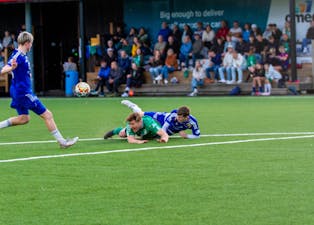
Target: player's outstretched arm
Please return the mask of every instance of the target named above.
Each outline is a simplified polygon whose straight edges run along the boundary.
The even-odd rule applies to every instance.
[[[135,144],[142,144],[148,142],[148,140],[139,140],[137,139],[133,136],[128,136],[127,139],[128,143]]]
[[[167,143],[169,139],[169,135],[162,129],[159,129],[157,133],[160,137],[160,139],[158,139],[158,141],[163,143]]]
[[[188,134],[187,135],[184,131],[180,131],[179,134],[182,138],[189,139],[201,138],[200,137],[200,135]]]

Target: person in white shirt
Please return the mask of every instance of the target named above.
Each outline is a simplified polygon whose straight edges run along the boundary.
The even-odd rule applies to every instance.
[[[215,33],[211,26],[208,24],[202,34],[202,39],[204,46],[206,46],[209,50],[212,47],[215,36]]]
[[[232,37],[232,41],[237,42],[238,40],[238,38],[241,34],[242,36],[242,29],[239,25],[239,22],[238,21],[234,21],[233,24],[233,26],[229,31]]]
[[[266,77],[264,85],[264,92],[261,94],[267,96],[271,94],[272,83],[278,83],[279,80],[282,79],[282,76],[279,71],[278,71],[270,64],[266,64],[264,65],[265,73],[265,77]]]
[[[231,84],[232,84],[236,82],[239,83],[242,83],[243,77],[243,72],[246,68],[247,69],[246,59],[239,53],[237,51],[233,51],[233,61],[231,70],[232,76],[232,80],[226,83]],[[238,80],[236,81],[236,73],[238,73]]]
[[[222,83],[226,83],[226,78],[225,80],[224,72],[228,73],[227,74],[227,80],[230,81],[231,79],[231,74],[233,62],[233,54],[234,49],[232,45],[228,45],[227,51],[224,57],[222,65],[218,70],[220,79],[219,82]]]

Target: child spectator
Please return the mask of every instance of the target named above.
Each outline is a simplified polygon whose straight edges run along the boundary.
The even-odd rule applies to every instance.
[[[203,69],[200,61],[198,59],[195,64],[195,68],[193,69],[192,76],[191,86],[192,92],[188,95],[191,96],[196,96],[198,92],[197,86],[203,86],[204,84],[205,73],[204,69]]]
[[[287,52],[286,51],[284,46],[280,46],[279,49],[279,54],[277,56],[280,61],[281,66],[284,71],[286,71],[288,69],[289,63],[289,56]]]
[[[265,71],[263,65],[259,62],[254,66],[256,67],[250,67],[249,72],[250,70],[250,76],[253,78],[252,89],[251,95],[253,96],[257,96],[264,91],[262,85],[265,79]]]

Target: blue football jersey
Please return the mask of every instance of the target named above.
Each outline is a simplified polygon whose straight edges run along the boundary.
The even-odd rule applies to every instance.
[[[167,130],[168,135],[171,135],[175,133],[179,133],[179,132],[184,130],[191,129],[192,130],[192,134],[196,136],[200,136],[200,132],[198,124],[196,118],[191,115],[189,116],[189,120],[181,123],[177,121],[176,116],[177,118],[177,110],[173,110],[165,119],[164,123],[162,126],[162,127],[166,132]]]
[[[31,79],[31,70],[30,63],[29,63],[27,55],[16,49],[15,49],[11,55],[8,62],[8,65],[12,66],[12,60],[15,59],[18,65],[17,66],[12,72],[12,78],[11,85],[10,89],[11,95],[18,97],[19,96],[24,96],[27,94],[32,94]]]
[[[198,137],[200,136],[200,132],[198,124],[196,118],[191,115],[189,116],[189,120],[185,122],[181,123],[177,121],[177,110],[173,110],[171,113],[163,112],[144,112],[144,115],[150,116],[151,117],[159,122],[162,127],[162,129],[166,131],[168,135],[172,135],[179,132],[184,130],[191,129],[193,135]]]

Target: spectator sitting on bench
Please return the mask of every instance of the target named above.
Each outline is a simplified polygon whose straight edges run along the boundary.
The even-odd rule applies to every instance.
[[[126,51],[124,50],[120,50],[118,60],[118,65],[122,70],[124,75],[126,76],[129,72],[131,68],[131,60]]]
[[[219,78],[219,74],[218,70],[222,63],[222,59],[221,54],[217,53],[216,53],[214,49],[210,49],[208,52],[208,59],[203,60],[203,68],[205,69],[206,75],[209,80],[210,83],[214,83],[216,79],[218,82]],[[210,72],[214,72],[214,77],[212,80]]]
[[[181,65],[185,65],[188,69],[189,65],[189,59],[192,55],[192,44],[191,37],[187,35],[186,37],[185,35],[184,41],[181,46],[180,49],[180,56],[179,54],[180,63]]]
[[[119,96],[119,92],[118,89],[121,84],[125,82],[125,77],[122,70],[118,65],[116,61],[112,61],[114,62],[111,62],[111,66],[109,78],[108,90],[113,94],[118,97]]]
[[[259,96],[263,91],[262,83],[263,84],[265,80],[265,71],[263,66],[262,63],[258,62],[254,67],[250,67],[249,72],[250,70],[250,76],[253,78],[252,89],[251,95],[254,96]]]
[[[192,92],[188,95],[191,96],[197,96],[198,91],[197,87],[199,86],[203,86],[204,84],[205,72],[202,66],[200,61],[198,59],[195,64],[195,68],[193,69],[191,85]]]
[[[155,84],[157,83],[156,77],[158,77],[161,72],[162,68],[164,64],[164,61],[162,59],[161,54],[159,50],[155,50],[154,52],[154,56],[151,57],[149,61],[150,69],[149,67],[149,71],[154,85]]]
[[[132,63],[130,74],[127,75],[126,80],[126,87],[123,94],[122,93],[121,97],[128,97],[130,93],[129,93],[131,88],[133,87],[140,88],[143,82],[143,70],[142,68],[137,66],[136,63]]]
[[[264,65],[265,73],[265,77],[266,77],[264,85],[264,92],[261,94],[267,96],[271,94],[271,90],[273,82],[277,87],[277,85],[279,80],[282,79],[282,76],[279,71],[278,71],[270,64],[266,64]]]
[[[91,93],[92,95],[96,95],[98,94],[98,90],[100,87],[100,91],[99,96],[105,96],[103,88],[105,84],[108,90],[110,89],[109,84],[110,67],[108,65],[106,60],[102,59],[100,64],[101,66],[99,71],[98,74],[97,78],[98,82],[95,88]]]
[[[156,78],[157,81],[162,81],[160,80],[164,79],[164,84],[168,84],[168,81],[169,73],[174,72],[178,67],[177,57],[174,53],[173,49],[169,48],[167,52],[167,56],[165,61],[165,65],[163,67],[161,71],[161,74],[157,77]]]

